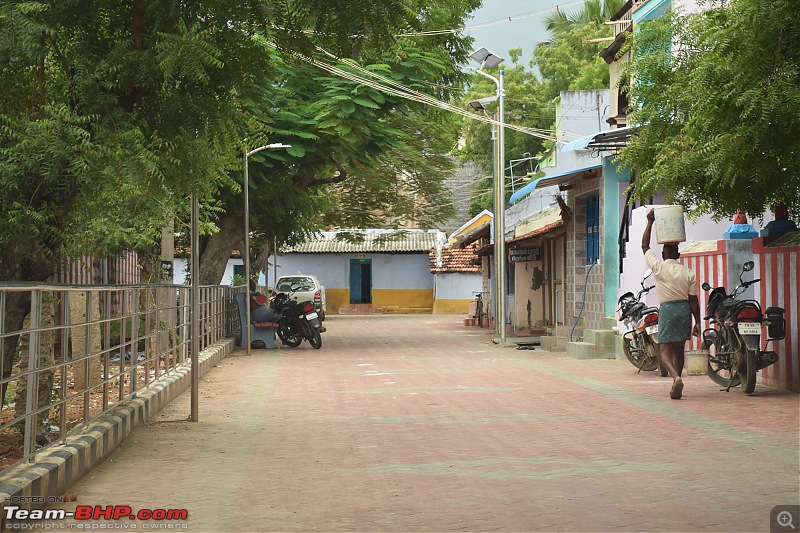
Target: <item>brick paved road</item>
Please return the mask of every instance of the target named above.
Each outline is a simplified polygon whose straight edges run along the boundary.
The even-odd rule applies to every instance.
[[[491,345],[487,331],[460,326],[460,317],[403,316],[331,317],[322,350],[314,351],[305,342],[300,348],[236,353],[203,379],[199,423],[185,422],[190,399],[187,392],[147,427],[139,430],[108,461],[75,487],[81,505],[127,504],[135,508],[188,508],[191,531],[769,531],[769,512],[777,504],[800,504],[798,480],[800,396],[759,386],[751,398],[738,391],[725,393],[705,376],[688,378],[683,401],[668,400],[669,383],[652,373],[638,376],[628,363],[617,361],[579,361],[541,351],[521,351]]]

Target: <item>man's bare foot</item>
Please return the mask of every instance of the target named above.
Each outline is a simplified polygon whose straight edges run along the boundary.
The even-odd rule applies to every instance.
[[[676,378],[673,384],[670,394],[670,398],[676,400],[682,398],[683,383],[681,378]]]

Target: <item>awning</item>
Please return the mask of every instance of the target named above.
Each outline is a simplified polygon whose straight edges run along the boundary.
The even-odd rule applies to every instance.
[[[609,151],[615,151],[624,148],[631,136],[635,135],[638,132],[639,126],[632,126],[630,127],[624,127],[611,130],[594,133],[570,142],[566,144],[561,148],[561,152],[565,153],[578,150]]]
[[[549,176],[545,176],[534,180],[510,196],[509,203],[510,205],[520,200],[526,196],[534,192],[537,186],[541,183],[543,187],[557,184],[559,179],[576,174],[600,168],[603,165],[596,165],[588,167],[567,171]]]
[[[513,248],[526,243],[532,239],[546,234],[563,226],[564,224],[561,214],[561,208],[557,206],[543,212],[539,213],[518,224],[515,229],[515,236],[511,239],[507,239],[507,243]]]

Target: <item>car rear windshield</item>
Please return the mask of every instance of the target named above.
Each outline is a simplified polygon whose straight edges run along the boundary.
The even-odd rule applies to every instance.
[[[281,292],[292,291],[306,291],[315,289],[315,285],[313,279],[308,277],[295,277],[289,278],[280,279],[277,285],[277,290]]]

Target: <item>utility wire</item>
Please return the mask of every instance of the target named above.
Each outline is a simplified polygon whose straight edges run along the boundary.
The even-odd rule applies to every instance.
[[[411,88],[405,86],[369,70],[365,69],[353,61],[345,61],[321,49],[326,55],[359,71],[364,73],[364,75],[357,74],[327,63],[309,57],[297,52],[291,52],[294,56],[303,61],[337,76],[378,90],[382,92],[442,109],[464,117],[496,125],[500,125],[500,122],[484,115],[473,113],[447,102],[442,101]],[[503,127],[547,140],[564,143],[566,141],[559,141],[553,134],[553,130],[530,128],[508,123],[503,123]],[[268,47],[278,50],[277,44],[265,40],[264,42]]]

